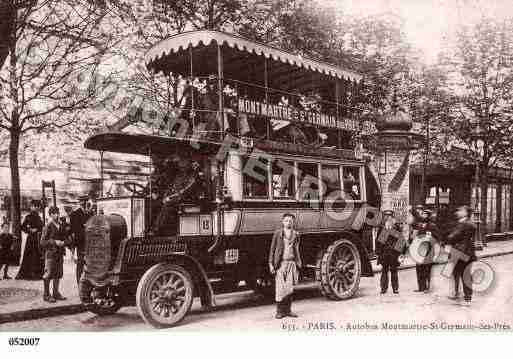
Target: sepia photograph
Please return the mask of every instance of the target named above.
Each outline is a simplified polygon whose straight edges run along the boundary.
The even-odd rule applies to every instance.
[[[266,333],[274,337],[332,334],[338,338],[358,334],[435,334],[450,338],[458,334],[510,334],[513,326],[513,82],[513,1],[501,0],[0,0],[0,345],[14,352],[44,344],[47,333],[130,333],[142,332],[150,338],[162,338],[162,333],[188,334],[192,340],[208,333]]]

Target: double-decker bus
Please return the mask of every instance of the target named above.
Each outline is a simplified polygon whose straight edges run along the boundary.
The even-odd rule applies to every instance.
[[[112,314],[124,305],[136,305],[142,318],[152,326],[161,328],[175,325],[187,314],[195,297],[199,297],[203,306],[215,306],[217,293],[249,289],[267,294],[273,286],[268,264],[269,243],[285,212],[294,214],[301,237],[300,250],[304,265],[300,273],[303,281],[317,281],[322,294],[333,300],[349,299],[357,292],[361,276],[373,276],[366,245],[372,228],[363,224],[366,206],[377,205],[379,191],[371,173],[355,148],[358,135],[371,130],[373,124],[359,122],[351,102],[362,78],[359,74],[226,33],[214,31],[192,31],[171,37],[155,45],[146,55],[146,65],[152,72],[174,77],[181,99],[169,113],[163,114],[153,133],[106,132],[93,135],[84,142],[87,149],[147,156],[149,170],[143,181],[125,181],[126,195],[100,197],[97,202],[98,214],[89,220],[86,227],[86,268],[80,284],[81,299],[93,313]]]

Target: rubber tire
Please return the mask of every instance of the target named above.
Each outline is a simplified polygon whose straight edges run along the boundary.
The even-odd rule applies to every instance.
[[[138,285],[136,295],[136,305],[140,314],[144,321],[155,328],[168,328],[174,326],[182,320],[189,311],[193,301],[194,295],[194,283],[191,276],[186,269],[178,265],[165,263],[161,263],[153,266],[145,272],[145,273],[141,278]],[[157,320],[151,313],[152,309],[146,306],[146,299],[151,286],[155,279],[163,273],[163,272],[173,271],[184,277],[183,278],[186,289],[189,293],[182,308],[182,312],[171,321],[162,322]]]
[[[330,245],[324,252],[317,266],[316,273],[316,277],[320,279],[320,289],[322,294],[329,299],[334,300],[344,300],[352,297],[358,292],[361,275],[361,258],[357,247],[350,241],[345,239],[341,239]],[[328,264],[332,256],[340,246],[345,246],[349,247],[353,255],[355,262],[355,279],[351,288],[343,293],[341,294],[336,292],[329,283],[328,276]]]

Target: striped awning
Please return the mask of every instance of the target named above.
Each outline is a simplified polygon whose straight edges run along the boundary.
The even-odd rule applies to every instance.
[[[187,32],[175,35],[156,44],[145,54],[145,64],[151,69],[154,62],[171,58],[179,52],[187,49],[191,46],[194,48],[201,45],[208,46],[214,43],[242,51],[303,68],[341,79],[359,82],[362,78],[362,75],[350,70],[343,69],[337,66],[324,62],[318,61],[298,55],[256,42],[234,35],[218,31],[205,30]]]

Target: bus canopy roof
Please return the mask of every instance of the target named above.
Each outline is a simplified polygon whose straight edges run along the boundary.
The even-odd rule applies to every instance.
[[[145,155],[155,154],[156,155],[169,155],[175,153],[183,154],[188,152],[192,155],[205,154],[218,154],[221,150],[234,149],[238,149],[249,150],[236,141],[227,141],[226,143],[194,138],[182,138],[118,132],[106,132],[90,136],[83,144],[86,149],[110,152]],[[265,140],[261,140],[254,143],[254,147],[259,150],[272,155],[277,154],[300,155],[312,157],[317,157],[348,160],[360,162],[361,160],[356,157],[355,151],[347,149],[319,148],[297,144]]]
[[[200,30],[181,33],[170,37],[156,44],[145,54],[145,63],[149,69],[157,72],[161,71],[181,74],[186,76],[191,75],[203,75],[208,72],[217,73],[211,65],[216,63],[217,56],[216,49],[217,45],[223,46],[223,65],[225,73],[237,73],[246,65],[248,69],[256,64],[248,58],[262,56],[269,59],[309,71],[313,71],[330,77],[357,82],[361,80],[362,76],[354,71],[343,69],[337,66],[324,62],[318,61],[298,55],[270,46],[248,40],[242,37],[218,31],[206,30]],[[270,78],[284,71],[275,66],[268,69]],[[198,60],[192,61],[190,55],[193,51],[193,58]],[[206,66],[209,70],[205,71]]]
[[[85,141],[84,146],[87,149],[102,151],[142,155],[157,154],[168,155],[174,153],[182,153],[187,150],[193,153],[215,153],[219,148],[221,144],[203,140],[196,140],[180,138],[168,137],[140,134],[133,134],[118,132],[107,132],[94,135],[90,137]]]

